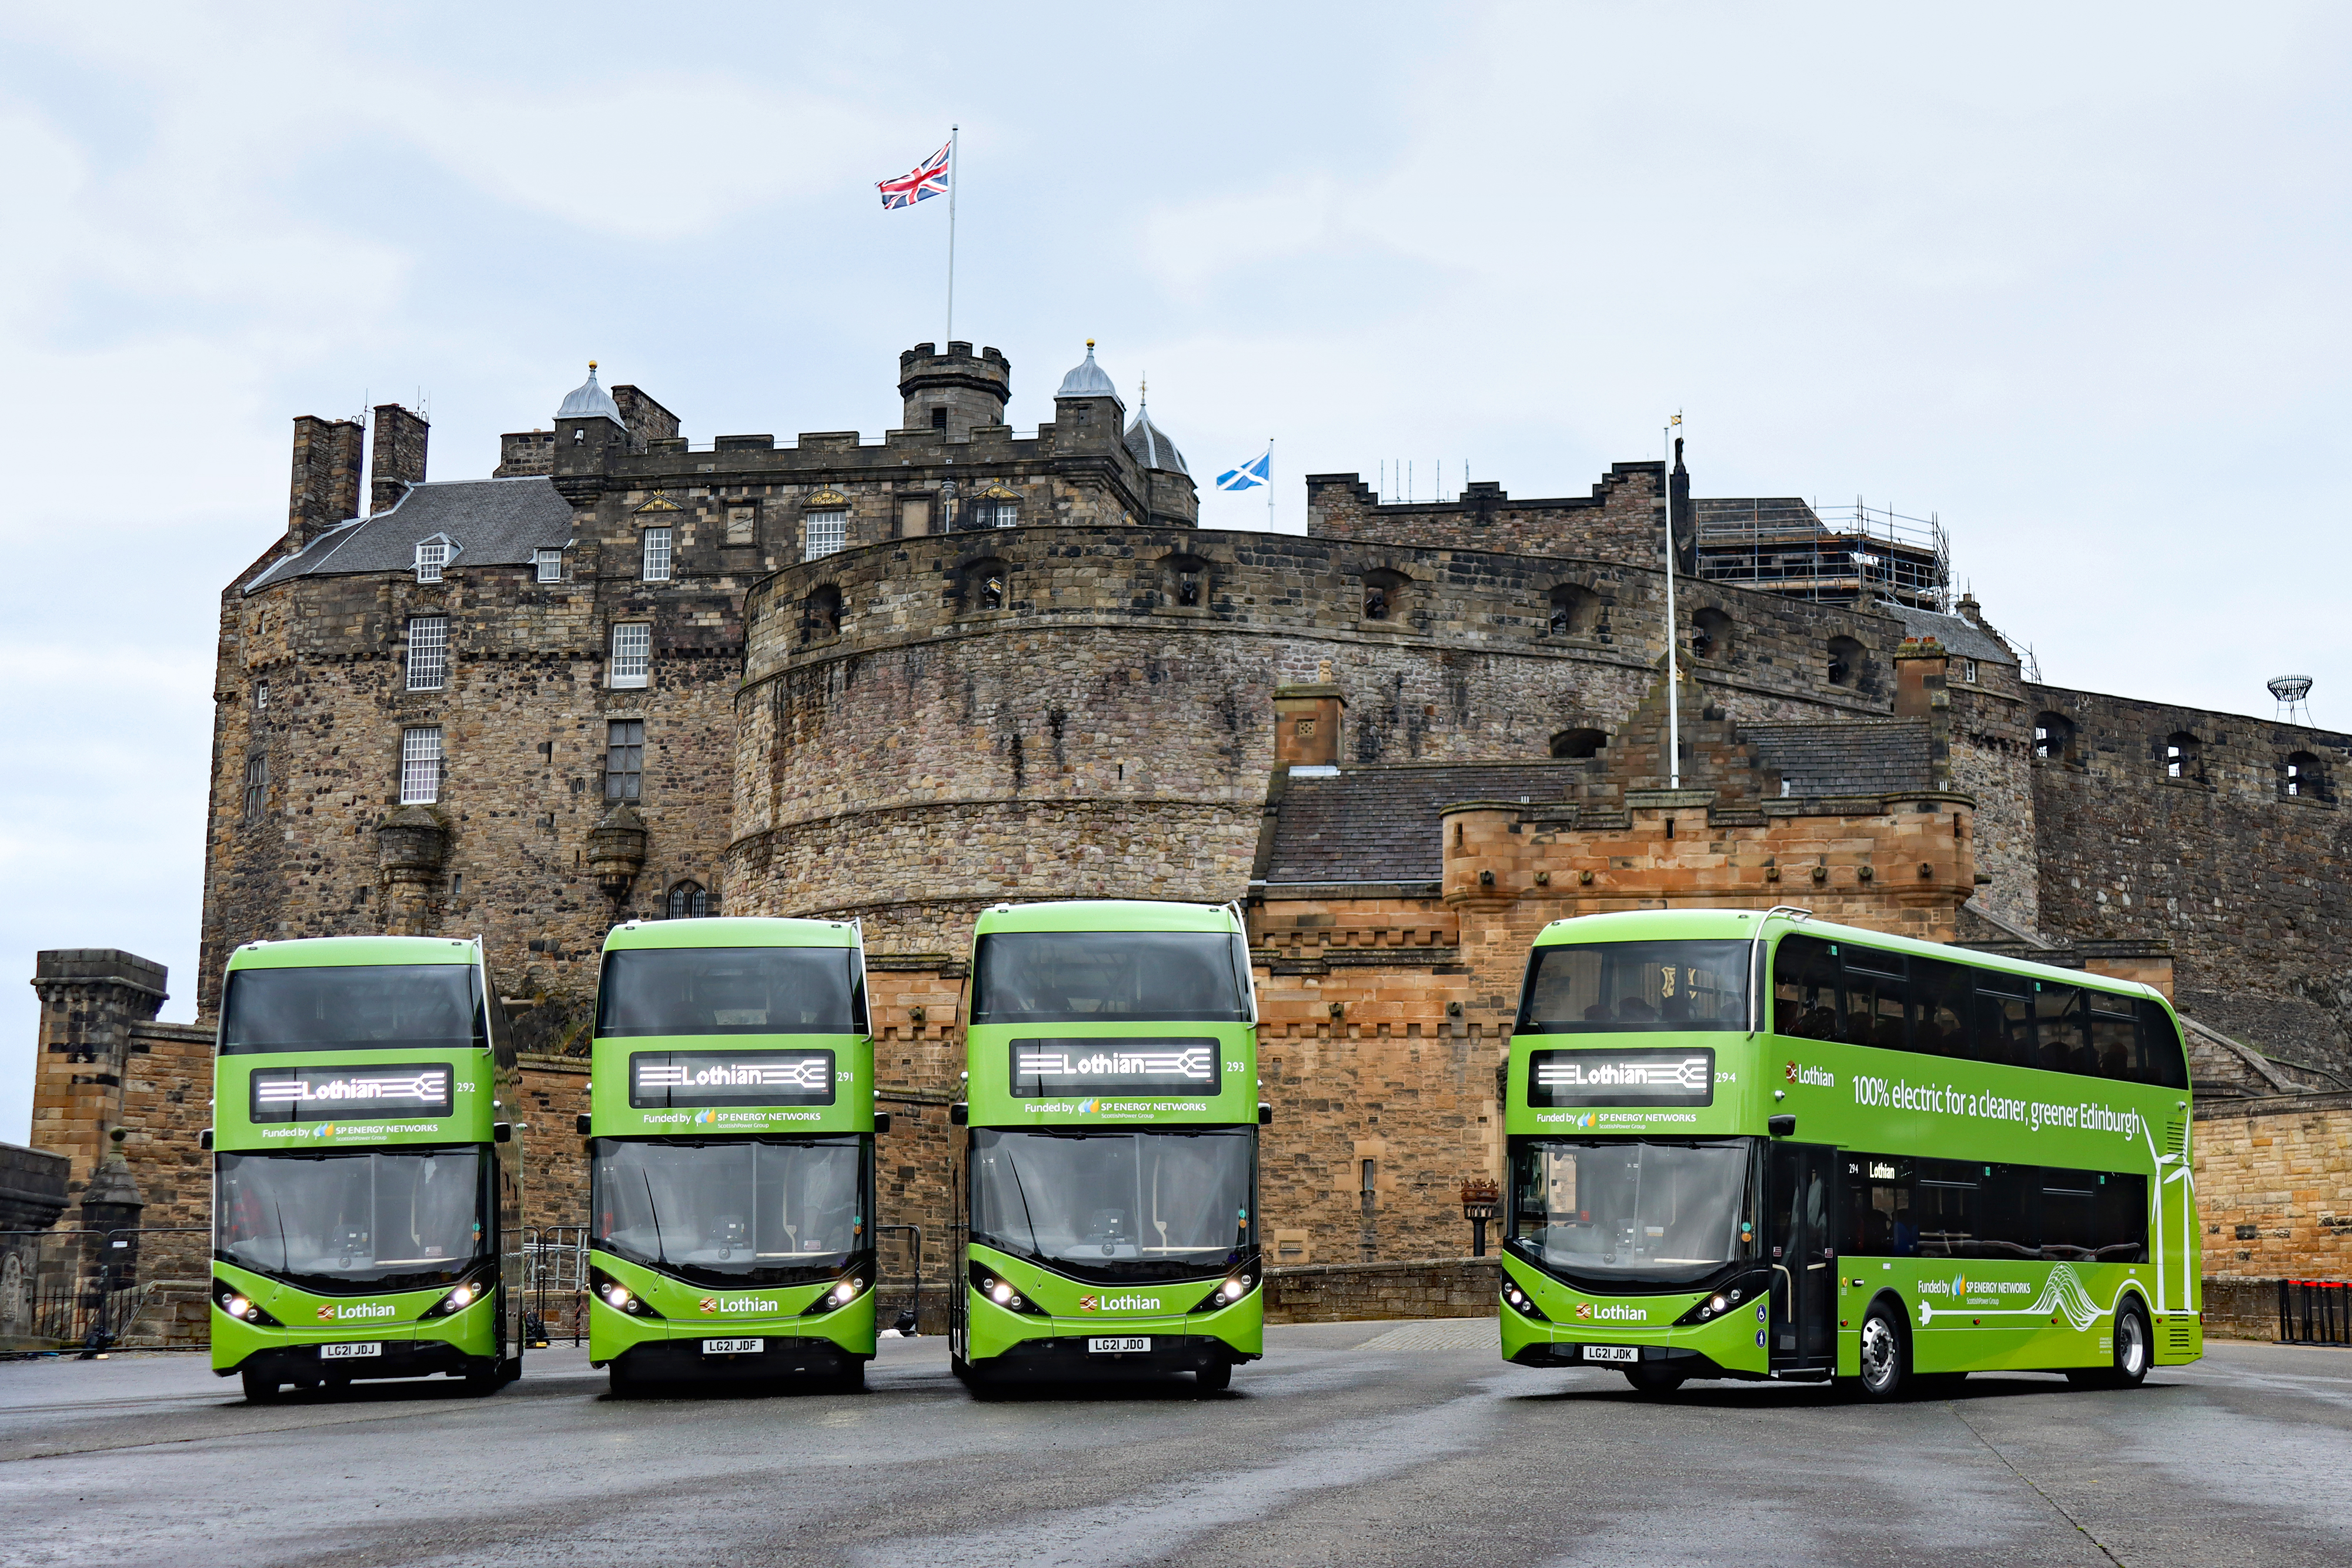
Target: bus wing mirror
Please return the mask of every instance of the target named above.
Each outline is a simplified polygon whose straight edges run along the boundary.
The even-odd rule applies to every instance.
[[[493,1142],[499,1144],[507,1144],[513,1141],[513,1124],[506,1122],[496,1122],[493,1125]]]
[[[949,1106],[950,1121],[952,1125],[962,1126],[969,1124],[969,1106],[967,1102],[955,1102]]]
[[[576,1117],[576,1132],[583,1136],[590,1135],[592,1129],[592,1118],[589,1113],[580,1113]]]
[[[1770,1135],[1776,1137],[1792,1136],[1796,1130],[1796,1117],[1792,1114],[1774,1114],[1768,1120],[1768,1130]]]
[[[201,1130],[199,1141],[201,1150],[211,1151],[215,1145],[215,1131],[211,1127]]]
[[[878,1111],[874,1113],[874,1123],[873,1131],[877,1135],[888,1134],[891,1129],[891,1113],[886,1111]]]
[[[1257,1121],[1259,1125],[1269,1125],[1273,1119],[1273,1108],[1269,1103],[1260,1102],[1257,1107]]]

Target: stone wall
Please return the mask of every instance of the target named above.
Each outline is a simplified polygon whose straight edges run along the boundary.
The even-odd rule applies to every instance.
[[[1306,476],[1309,537],[1537,556],[1593,557],[1650,566],[1662,560],[1662,461],[1616,463],[1587,497],[1514,500],[1493,482],[1469,483],[1454,502],[1383,504],[1356,473]]]
[[[2352,1281],[2352,1092],[2199,1101],[2195,1111],[2193,1152],[2206,1265],[2216,1276],[2264,1279],[2283,1277]]]
[[[1265,1322],[1271,1324],[1313,1322],[1496,1316],[1501,1269],[1498,1259],[1441,1256],[1382,1263],[1270,1268],[1266,1280]]]

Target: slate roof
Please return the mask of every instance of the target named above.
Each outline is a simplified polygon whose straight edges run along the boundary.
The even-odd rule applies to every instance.
[[[1952,654],[2012,666],[2019,663],[2018,656],[1995,635],[1961,616],[1944,614],[1884,601],[1876,607],[1903,622],[1907,637],[1935,637]]]
[[[1738,735],[1752,746],[1759,765],[1780,773],[1788,796],[1796,798],[1904,793],[1933,788],[1927,721],[1922,718],[1806,723],[1741,725]]]
[[[1150,418],[1148,410],[1139,412],[1125,432],[1125,444],[1141,465],[1148,469],[1171,471],[1189,476],[1189,470],[1180,451]]]
[[[1278,812],[1265,879],[1270,883],[1439,881],[1443,873],[1440,810],[1447,805],[1475,800],[1558,803],[1588,764],[1546,763],[1375,768],[1318,778],[1292,775]]]
[[[443,534],[457,547],[448,563],[451,568],[530,564],[536,549],[565,547],[572,538],[572,509],[545,476],[425,484],[413,486],[394,507],[328,531],[296,556],[275,562],[247,584],[246,593],[299,576],[358,574],[414,570],[415,544]]]

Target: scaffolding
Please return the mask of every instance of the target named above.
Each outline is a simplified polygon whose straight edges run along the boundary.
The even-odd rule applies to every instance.
[[[1707,580],[1735,582],[1807,601],[1852,605],[1890,600],[1918,609],[1951,612],[1949,541],[1936,514],[1923,519],[1869,506],[1858,496],[1853,506],[1823,508],[1794,497],[1694,500],[1698,575]]]

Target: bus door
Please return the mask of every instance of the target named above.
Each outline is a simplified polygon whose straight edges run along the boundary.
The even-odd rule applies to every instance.
[[[1830,1370],[1834,1364],[1834,1316],[1837,1295],[1833,1164],[1835,1151],[1831,1147],[1776,1142],[1768,1148],[1767,1260],[1773,1270],[1769,1365],[1775,1370]]]

